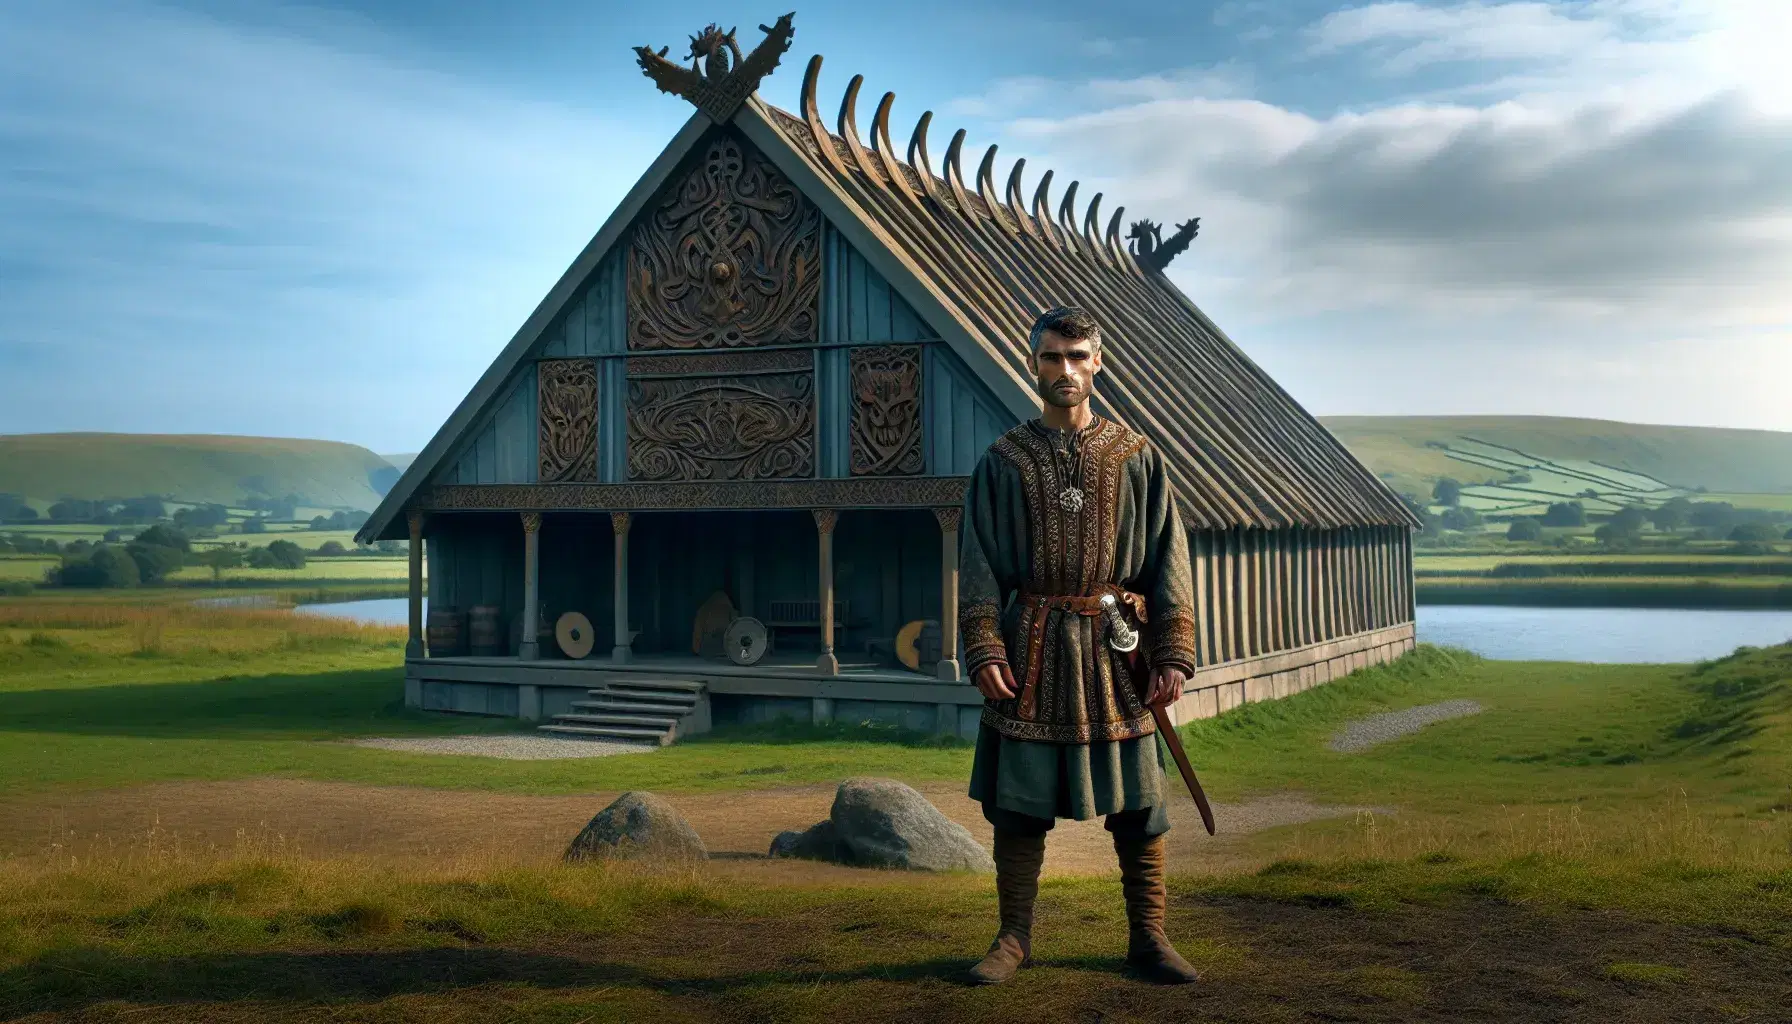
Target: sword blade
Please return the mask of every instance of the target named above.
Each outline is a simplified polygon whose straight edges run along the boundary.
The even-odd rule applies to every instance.
[[[1169,748],[1180,773],[1198,809],[1207,832],[1211,835],[1216,834],[1216,826],[1211,807],[1181,744],[1179,737],[1170,723],[1166,709],[1154,706],[1151,710],[1160,734]]]

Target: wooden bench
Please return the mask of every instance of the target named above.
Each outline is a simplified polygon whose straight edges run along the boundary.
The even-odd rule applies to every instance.
[[[762,621],[768,631],[772,646],[776,647],[776,634],[778,630],[821,630],[820,599],[798,599],[794,600],[770,600],[768,617]],[[848,626],[849,601],[835,600],[834,605],[834,624],[837,636]]]

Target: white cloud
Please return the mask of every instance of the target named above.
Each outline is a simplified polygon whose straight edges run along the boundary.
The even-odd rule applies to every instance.
[[[1101,189],[1161,221],[1201,215],[1203,235],[1170,272],[1192,295],[1252,339],[1299,354],[1288,366],[1325,412],[1354,411],[1377,390],[1334,365],[1321,374],[1312,358],[1325,346],[1423,362],[1437,392],[1493,399],[1493,380],[1526,395],[1511,411],[1574,413],[1582,402],[1629,409],[1660,402],[1697,420],[1792,427],[1784,399],[1757,386],[1760,371],[1785,370],[1792,342],[1792,154],[1792,110],[1775,107],[1780,68],[1715,59],[1716,47],[1768,25],[1791,6],[1597,0],[1584,4],[1476,3],[1434,6],[1389,2],[1335,13],[1308,27],[1309,50],[1358,60],[1366,74],[1413,71],[1447,62],[1504,61],[1443,100],[1427,93],[1435,79],[1357,109],[1307,113],[1193,87],[1166,95],[1153,75],[1132,99],[1067,116],[1016,118],[1005,131],[1037,163],[1076,175],[1100,153]],[[1562,405],[1538,410],[1514,373],[1481,370],[1487,351],[1511,349],[1515,337],[1535,339],[1584,389],[1542,388]]]

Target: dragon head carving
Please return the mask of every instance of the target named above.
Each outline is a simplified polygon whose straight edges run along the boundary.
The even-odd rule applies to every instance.
[[[714,82],[726,77],[734,67],[738,67],[743,59],[735,37],[735,28],[723,33],[717,24],[711,23],[698,34],[690,37],[689,55],[693,70],[697,70],[700,62],[703,75],[708,80]]]

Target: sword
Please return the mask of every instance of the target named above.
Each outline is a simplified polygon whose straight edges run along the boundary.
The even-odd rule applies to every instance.
[[[1144,696],[1149,702],[1151,679],[1142,652],[1138,650],[1139,635],[1121,616],[1116,598],[1111,593],[1102,595],[1100,601],[1102,613],[1107,625],[1109,645],[1126,656],[1134,676],[1146,689]],[[1158,728],[1200,813],[1204,826],[1211,836],[1216,830],[1211,807],[1180,742],[1179,738],[1168,719],[1166,709],[1148,704]]]

